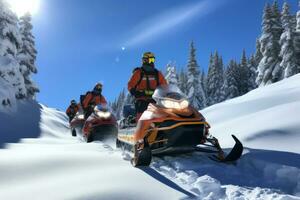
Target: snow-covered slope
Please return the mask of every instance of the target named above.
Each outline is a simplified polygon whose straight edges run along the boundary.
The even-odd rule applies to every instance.
[[[133,168],[129,161],[129,155],[118,150],[113,143],[94,142],[89,144],[83,143],[80,138],[71,137],[66,116],[62,112],[33,103],[23,104],[18,117],[0,113],[1,126],[0,133],[1,137],[11,134],[5,141],[17,142],[16,138],[9,140],[12,135],[16,135],[20,138],[26,138],[17,143],[10,143],[5,145],[5,149],[0,150],[0,199],[121,199],[248,199],[278,199],[283,200],[300,199],[300,171],[299,128],[300,124],[298,116],[300,105],[300,74],[288,79],[264,88],[260,88],[241,97],[210,107],[202,112],[213,127],[211,131],[220,141],[223,146],[228,147],[232,144],[231,133],[236,134],[246,146],[243,157],[235,164],[229,165],[214,162],[200,153],[196,153],[174,157],[154,158],[150,167],[140,168]]]
[[[0,199],[18,199],[43,200],[45,199],[54,200],[63,199],[61,200],[74,199],[78,200],[95,199],[179,199],[187,197],[191,194],[150,168],[140,169],[133,168],[121,151],[114,149],[114,144],[105,144],[100,142],[96,142],[89,144],[84,143],[78,138],[73,138],[70,133],[67,117],[63,113],[53,109],[42,106],[40,110],[40,137],[23,139],[18,143],[11,143],[6,145],[6,149],[0,150]],[[20,126],[16,128],[21,132],[29,132],[31,129],[24,129]],[[1,126],[13,126],[13,124],[1,124]],[[10,133],[1,130],[1,135]],[[31,112],[27,110],[27,117],[29,118]],[[37,106],[28,104],[28,108]],[[26,138],[26,134],[21,136]],[[4,118],[1,114],[0,118]]]
[[[230,137],[227,135],[234,134],[243,141],[244,145],[248,147],[255,148],[286,151],[300,153],[300,146],[298,143],[300,140],[300,74],[299,74],[292,77],[268,86],[256,89],[243,96],[210,107],[202,111],[202,112],[212,127],[211,131],[216,137],[225,138],[230,138],[220,142],[225,146],[229,146],[232,145]]]

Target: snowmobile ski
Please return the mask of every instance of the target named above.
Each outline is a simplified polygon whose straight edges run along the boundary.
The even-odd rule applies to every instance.
[[[224,163],[228,163],[237,161],[241,156],[243,152],[243,146],[241,142],[240,142],[236,136],[232,135],[232,136],[235,141],[235,145],[227,156],[223,159],[221,159],[217,156],[216,155],[210,156],[209,157],[211,160]]]

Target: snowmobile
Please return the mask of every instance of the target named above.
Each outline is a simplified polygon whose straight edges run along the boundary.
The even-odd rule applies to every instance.
[[[136,127],[136,113],[135,108],[133,104],[128,104],[123,107],[123,117],[120,121],[119,124],[119,128],[122,129],[133,127]]]
[[[85,122],[83,110],[80,108],[78,112],[76,113],[75,117],[71,120],[70,124],[72,136],[77,136],[77,133],[81,132],[81,131],[83,127]]]
[[[232,136],[235,141],[235,145],[229,154],[226,157],[217,139],[209,134],[209,130],[210,126],[201,113],[188,104],[189,103],[187,99],[176,86],[169,85],[169,86],[158,87],[155,91],[152,97],[156,102],[156,104],[150,104],[139,120],[136,129],[126,129],[119,132],[116,142],[116,146],[125,150],[133,151],[134,155],[132,159],[132,164],[135,166],[147,166],[151,163],[152,155],[174,155],[196,151],[204,152],[210,154],[210,157],[216,161],[225,162],[231,162],[239,159],[243,151],[243,145],[233,134]]]
[[[118,132],[118,128],[117,121],[115,117],[107,106],[101,105],[99,104],[94,107],[94,111],[93,112],[88,118],[85,122],[83,129],[83,135],[87,143],[97,140],[104,140],[112,137],[116,138]]]

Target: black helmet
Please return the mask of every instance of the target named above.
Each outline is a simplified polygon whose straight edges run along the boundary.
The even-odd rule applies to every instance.
[[[97,83],[94,88],[93,91],[93,92],[97,94],[101,94],[102,92],[103,85],[101,83]]]
[[[76,100],[71,100],[71,105],[73,105],[77,104]]]

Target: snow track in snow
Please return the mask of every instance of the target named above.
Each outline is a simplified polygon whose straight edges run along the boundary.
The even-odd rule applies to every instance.
[[[160,173],[174,181],[186,189],[195,193],[199,199],[286,199],[299,199],[300,193],[300,166],[296,167],[292,166],[284,165],[274,162],[268,162],[264,160],[255,158],[255,154],[265,154],[267,152],[256,150],[248,150],[248,153],[244,154],[241,160],[234,164],[217,163],[198,153],[176,157],[171,157],[155,158],[151,166]],[[277,152],[268,152],[275,156]]]

